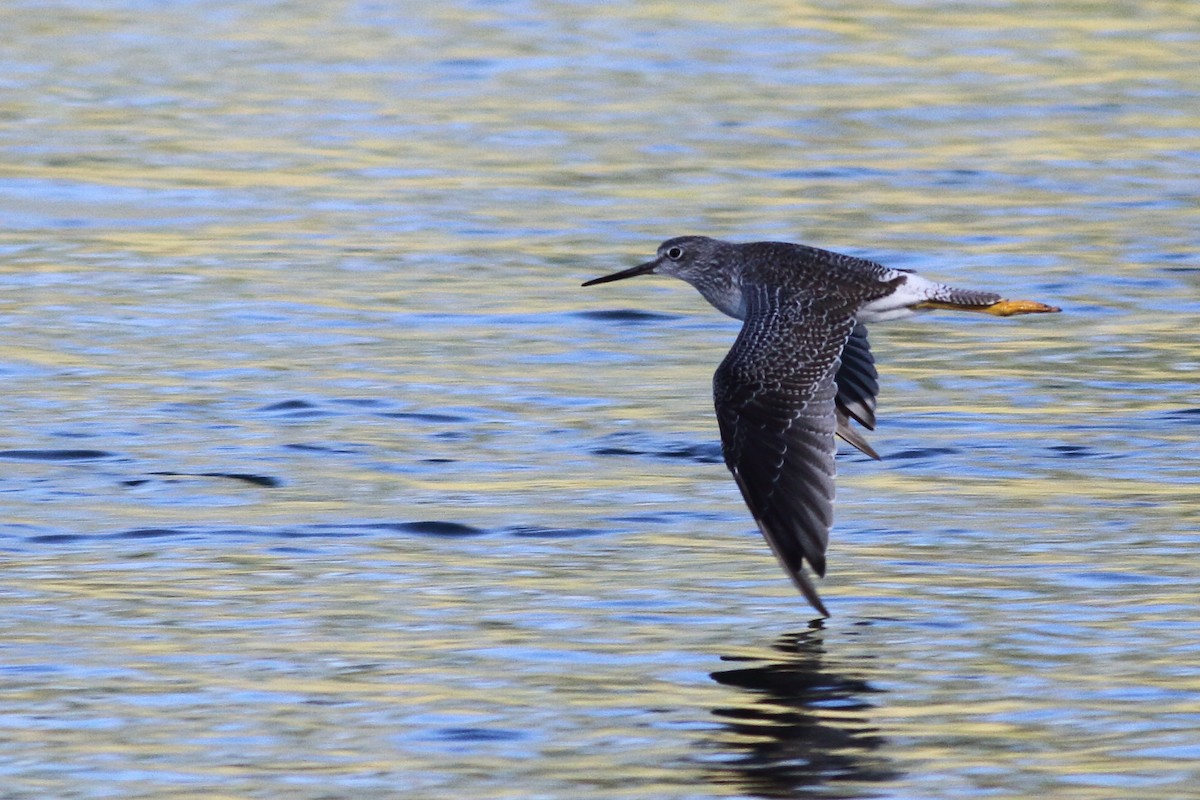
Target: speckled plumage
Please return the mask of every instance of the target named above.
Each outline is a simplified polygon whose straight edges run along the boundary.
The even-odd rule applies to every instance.
[[[953,288],[863,259],[796,244],[769,242],[735,244],[698,235],[669,239],[659,247],[656,260],[583,284],[587,286],[652,273],[671,275],[692,284],[717,309],[744,322],[739,335],[713,377],[713,393],[725,460],[767,542],[803,595],[822,615],[829,615],[802,566],[807,563],[818,576],[824,576],[834,494],[836,435],[874,458],[878,456],[850,421],[874,429],[878,377],[868,342],[865,322],[898,318],[926,308],[944,307],[1006,315],[1059,309],[1023,301],[1004,301],[994,293]]]

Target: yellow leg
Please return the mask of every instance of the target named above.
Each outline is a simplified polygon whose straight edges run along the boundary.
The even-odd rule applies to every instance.
[[[1020,300],[1001,300],[990,305],[979,306],[960,304],[938,301],[926,301],[918,304],[913,308],[920,309],[943,309],[980,312],[1003,317],[1033,313],[1052,313],[1061,311],[1060,308],[1034,301]]]

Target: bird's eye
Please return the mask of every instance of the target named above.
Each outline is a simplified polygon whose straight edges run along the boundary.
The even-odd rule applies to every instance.
[[[677,246],[673,246],[667,250],[665,254],[667,258],[673,261],[677,261],[681,259],[684,253],[683,249]]]

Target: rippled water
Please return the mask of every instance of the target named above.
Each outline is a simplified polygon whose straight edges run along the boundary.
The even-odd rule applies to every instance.
[[[1200,783],[1200,623],[1196,620],[1200,466],[1200,268],[1197,263],[1200,16],[1194,3],[452,3],[80,3],[0,9],[6,44],[0,54],[0,370],[6,391],[0,423],[0,780],[5,798],[198,797],[1185,797]],[[662,239],[682,233],[796,240],[864,255],[952,282],[1063,305],[1062,316],[1005,320],[939,314],[872,330],[883,379],[878,463],[845,452],[825,598],[835,616],[818,625],[771,559],[720,460],[708,380],[737,330],[683,284],[651,279],[581,290],[580,281],[644,260]]]

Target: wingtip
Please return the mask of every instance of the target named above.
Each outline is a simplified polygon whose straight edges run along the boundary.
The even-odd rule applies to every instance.
[[[848,406],[838,403],[835,410],[836,422],[836,435],[852,446],[875,460],[881,460],[880,456],[871,446],[863,435],[851,425],[851,419],[855,419],[869,429],[873,429],[873,417],[869,422],[865,421]]]
[[[795,584],[810,605],[826,619],[831,616],[808,577],[801,570],[797,570],[792,576]]]
[[[764,524],[761,519],[755,518],[760,530],[776,558],[794,584],[810,605],[824,617],[831,617],[829,613],[804,569],[804,561],[799,559],[793,564],[782,555],[775,539]],[[817,557],[817,563],[811,565],[815,572],[822,576],[825,570],[824,555]],[[741,487],[741,476],[735,472],[735,478]]]
[[[847,424],[843,426],[840,422],[836,434],[846,442],[861,452],[874,460],[881,461],[881,457],[860,433],[852,428]]]

